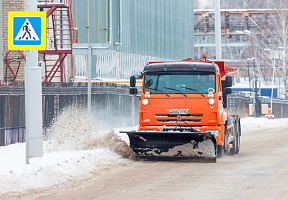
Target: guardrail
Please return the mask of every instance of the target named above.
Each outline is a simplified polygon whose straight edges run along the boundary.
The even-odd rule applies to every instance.
[[[129,94],[129,87],[125,85],[120,86],[112,83],[93,83],[91,92],[92,96],[92,107],[99,118],[103,121],[107,121],[113,127],[132,126],[137,124],[138,122],[139,99]],[[25,142],[25,98],[24,93],[25,91],[24,86],[20,87],[15,87],[0,87],[0,146],[4,146],[18,142]],[[43,121],[43,130],[45,135],[45,129],[50,126],[53,120],[58,118],[60,111],[69,106],[74,106],[74,108],[85,108],[87,101],[87,83],[50,83],[42,89]],[[115,116],[119,116],[119,120],[112,120]]]
[[[99,82],[101,83],[92,83],[92,102],[91,100],[92,107],[102,121],[107,121],[109,124],[115,127],[132,126],[138,124],[138,112],[140,104],[138,97],[135,97],[129,94],[129,86],[123,85],[120,86],[116,84]],[[0,146],[4,146],[18,142],[25,142],[25,98],[24,94],[25,90],[21,83],[19,86],[0,86]],[[50,126],[52,121],[57,117],[63,108],[70,106],[86,107],[87,99],[87,83],[49,83],[44,87],[42,92],[43,96],[43,134],[45,134],[45,129]],[[247,97],[243,94],[232,93],[231,95],[228,95],[228,108],[231,113],[236,113],[241,115],[248,116],[248,104],[251,103]],[[275,118],[288,117],[288,101],[281,99],[273,99],[273,113]],[[269,104],[271,100],[262,98],[260,102]],[[116,116],[120,120],[110,120]],[[114,125],[110,123],[113,121]]]

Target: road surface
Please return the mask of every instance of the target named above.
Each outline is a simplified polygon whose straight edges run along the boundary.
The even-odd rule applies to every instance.
[[[147,199],[151,200],[172,199],[270,199],[288,199],[288,125],[285,127],[259,129],[253,132],[249,131],[244,132],[241,138],[241,145],[240,154],[233,156],[226,155],[215,163],[183,162],[151,162],[131,161],[117,166],[107,167],[107,170],[100,173],[94,174],[92,179],[65,186],[38,191],[30,191],[25,194],[14,195],[15,198],[38,199],[44,200],[83,199]]]

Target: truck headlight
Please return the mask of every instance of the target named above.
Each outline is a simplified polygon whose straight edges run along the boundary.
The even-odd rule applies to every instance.
[[[213,88],[209,88],[208,91],[208,97],[213,97],[214,96],[213,92],[214,94],[214,89]]]
[[[206,130],[206,133],[209,133],[215,136],[219,136],[219,130]]]
[[[214,99],[210,98],[208,101],[208,102],[210,105],[214,105],[215,101]]]
[[[143,99],[142,102],[145,106],[148,105],[148,99]]]

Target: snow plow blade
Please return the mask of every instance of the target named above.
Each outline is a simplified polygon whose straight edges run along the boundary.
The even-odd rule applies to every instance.
[[[159,131],[140,131],[142,132],[135,131],[125,132],[121,132],[122,133],[126,133],[129,137],[130,142],[130,146],[135,153],[138,160],[171,160],[169,161],[178,160],[184,160],[205,159],[209,160],[216,161],[217,153],[217,142],[215,136],[209,133],[193,132],[181,132],[177,131],[173,132]]]

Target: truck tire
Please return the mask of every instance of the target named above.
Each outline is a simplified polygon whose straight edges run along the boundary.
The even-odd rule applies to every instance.
[[[230,153],[231,155],[235,155],[237,151],[237,134],[238,136],[237,125],[239,123],[234,123],[234,139],[232,143],[232,148],[230,148]]]
[[[224,146],[222,145],[223,146],[219,145],[218,144],[217,151],[217,158],[219,158],[223,157],[224,153]]]
[[[237,122],[237,133],[236,148],[236,153],[237,155],[240,151],[240,142],[241,130],[240,117],[239,120]]]
[[[227,127],[231,122],[230,116],[228,115],[226,122],[225,120],[225,125],[224,140],[224,144],[223,149],[224,147],[224,152],[225,154],[229,154],[229,150],[226,146],[227,140]]]
[[[230,148],[230,153],[231,155],[235,155],[236,153],[236,137],[232,143],[232,148]]]

